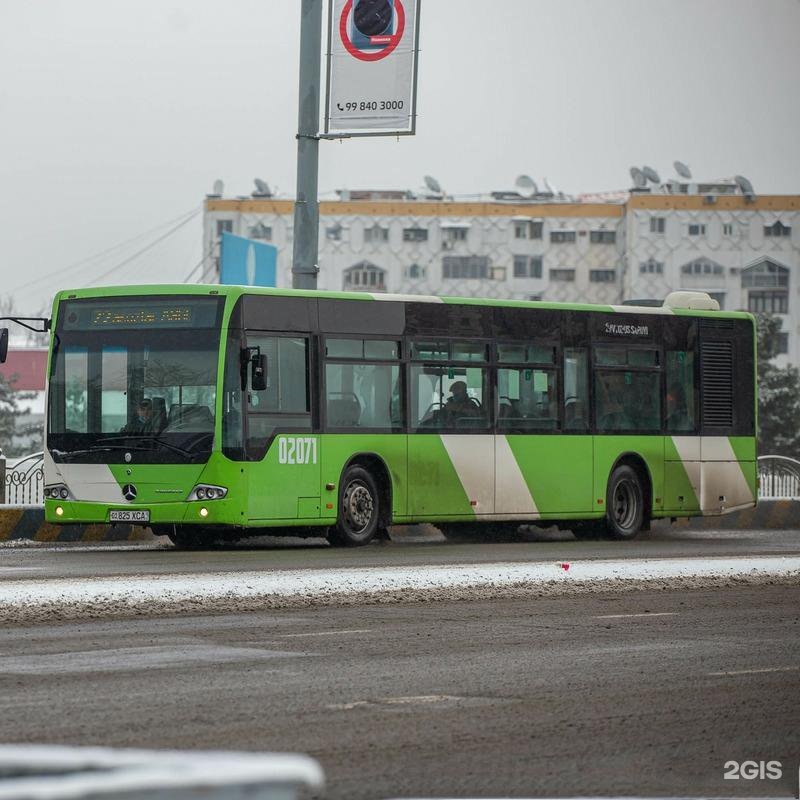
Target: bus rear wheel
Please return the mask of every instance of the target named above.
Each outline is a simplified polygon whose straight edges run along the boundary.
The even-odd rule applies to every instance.
[[[376,536],[380,514],[380,497],[376,481],[369,471],[360,466],[351,466],[345,473],[342,479],[337,523],[331,528],[328,537],[331,544],[342,546],[360,546],[368,543]]]
[[[645,515],[644,493],[640,477],[636,470],[625,463],[614,469],[609,480],[606,499],[606,533],[609,539],[628,540],[635,538],[643,527]]]

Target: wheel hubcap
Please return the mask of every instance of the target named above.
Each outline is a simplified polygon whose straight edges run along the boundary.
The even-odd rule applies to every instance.
[[[344,499],[344,508],[348,524],[355,533],[362,533],[369,525],[373,516],[374,504],[372,496],[367,486],[360,482],[353,482],[347,489]]]
[[[632,527],[638,512],[638,497],[632,481],[628,480],[621,480],[615,488],[613,498],[613,511],[615,521],[620,528],[625,529]]]

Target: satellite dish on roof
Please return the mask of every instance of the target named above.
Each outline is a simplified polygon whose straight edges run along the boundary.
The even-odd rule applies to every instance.
[[[224,189],[224,182],[220,179],[214,180],[214,182],[212,191],[214,195],[222,196]]]
[[[253,193],[260,196],[272,197],[272,194],[269,186],[266,182],[259,178],[255,178],[254,183],[256,187],[256,192]]]
[[[646,186],[647,180],[646,176],[640,168],[634,166],[630,168],[630,175],[636,188],[643,188]]]
[[[545,189],[545,193],[551,196],[558,194],[555,188],[551,185],[546,177],[543,180]]]
[[[438,194],[443,194],[442,189],[440,184],[437,179],[427,174],[424,178],[424,182],[427,188],[432,192]]]
[[[656,170],[648,166],[643,166],[642,171],[647,180],[651,181],[652,183],[656,184],[660,183],[660,178]]]
[[[515,186],[519,191],[520,194],[525,197],[532,197],[533,195],[538,193],[538,187],[534,180],[530,176],[522,174],[518,176],[515,182]]]
[[[755,193],[754,189],[751,182],[745,177],[740,175],[736,175],[733,179],[744,195],[754,195]]]
[[[688,166],[683,162],[676,160],[673,165],[675,170],[678,175],[684,178],[689,179],[692,177],[691,172]]]

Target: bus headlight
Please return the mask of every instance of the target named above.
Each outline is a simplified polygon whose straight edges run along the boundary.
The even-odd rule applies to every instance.
[[[70,493],[67,486],[63,484],[57,484],[45,487],[43,494],[46,499],[57,499],[66,500],[70,498]]]
[[[215,485],[201,484],[197,484],[190,493],[187,499],[189,501],[196,501],[200,500],[204,501],[222,499],[227,495],[227,488]]]

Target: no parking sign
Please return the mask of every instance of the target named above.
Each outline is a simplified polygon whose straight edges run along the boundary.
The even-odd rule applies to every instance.
[[[414,133],[416,116],[416,87],[420,0],[330,0],[328,20],[328,61],[325,133],[349,135],[393,135]]]

